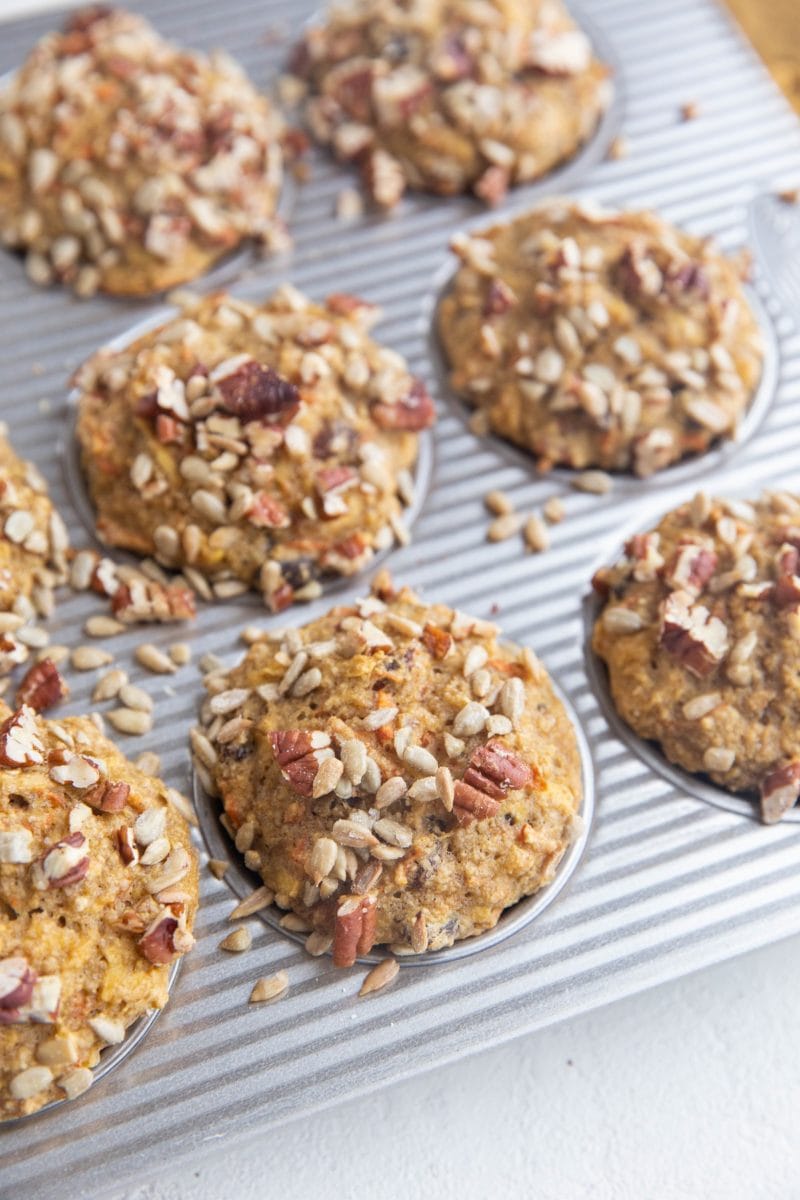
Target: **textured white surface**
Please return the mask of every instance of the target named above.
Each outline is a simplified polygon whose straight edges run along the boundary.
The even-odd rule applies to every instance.
[[[125,1193],[109,1190],[109,1200],[267,1200],[304,1200],[333,1195],[339,1200],[417,1200],[534,1200],[789,1200],[800,1195],[800,1159],[796,1121],[800,1100],[800,1029],[796,999],[800,991],[800,939],[792,939],[358,1100],[236,1147],[209,1139],[207,1152],[187,1171],[162,1166],[155,1180]]]
[[[454,1200],[516,1199],[601,1200],[789,1200],[800,1195],[800,1159],[794,1115],[800,1105],[800,1029],[796,999],[800,992],[800,937],[661,987],[573,1021],[285,1127],[239,1147],[217,1141],[209,1129],[207,1149],[190,1170],[171,1171],[167,1162],[134,1192],[107,1191],[118,1200],[202,1200],[219,1198],[302,1200],[318,1196]],[[53,6],[45,0],[0,0],[0,17]],[[63,1197],[73,1196],[65,1179]]]

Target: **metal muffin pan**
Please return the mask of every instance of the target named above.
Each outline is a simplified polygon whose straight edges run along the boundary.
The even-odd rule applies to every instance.
[[[380,339],[402,353],[440,399],[433,477],[410,544],[389,558],[395,577],[435,599],[498,621],[508,639],[532,645],[569,699],[589,746],[598,800],[587,852],[556,905],[482,952],[399,973],[392,987],[365,1000],[356,998],[363,970],[340,972],[252,918],[253,948],[244,955],[225,956],[216,947],[230,927],[231,889],[204,870],[195,948],[186,959],[169,1005],[123,1069],[79,1099],[1,1132],[2,1191],[36,1200],[71,1190],[84,1197],[109,1186],[109,1161],[118,1191],[154,1179],[165,1156],[187,1164],[204,1145],[232,1144],[277,1124],[800,930],[800,842],[793,822],[769,828],[696,798],[685,785],[648,765],[610,726],[586,669],[582,604],[596,557],[611,557],[627,525],[642,518],[644,503],[664,512],[701,486],[699,478],[619,486],[603,497],[574,493],[554,474],[542,478],[493,439],[477,440],[438,389],[421,312],[454,230],[478,220],[486,224],[565,186],[611,207],[653,207],[693,232],[716,234],[723,251],[747,242],[747,211],[754,194],[796,186],[800,177],[800,125],[752,52],[713,0],[584,0],[583,9],[619,64],[629,156],[617,161],[584,158],[580,176],[564,172],[514,192],[490,218],[470,199],[407,195],[395,214],[339,223],[334,217],[336,195],[354,179],[323,153],[312,154],[312,181],[298,192],[292,220],[293,255],[252,265],[237,285],[237,294],[257,301],[286,278],[315,298],[335,290],[354,291],[385,308]],[[99,297],[80,303],[61,290],[39,291],[28,283],[19,259],[3,254],[0,258],[0,409],[17,447],[40,466],[79,546],[87,538],[65,484],[60,443],[68,436],[68,378],[84,358],[141,319],[143,304]],[[117,660],[157,701],[158,726],[146,738],[118,740],[124,752],[157,751],[168,783],[189,790],[186,738],[201,693],[196,663],[168,678],[147,676],[131,658],[137,642],[191,639],[195,659],[210,651],[231,662],[245,652],[235,633],[244,623],[287,624],[287,615],[272,619],[255,596],[203,607],[193,629],[132,629],[111,642]],[[200,48],[222,45],[240,59],[257,84],[267,87],[285,63],[289,35],[297,32],[313,5],[279,0],[148,0],[135,4],[164,34]],[[761,276],[755,281],[780,345],[777,386],[762,420],[729,459],[698,459],[704,489],[722,494],[794,477],[800,410],[800,336]],[[554,493],[562,493],[568,514],[544,555],[525,555],[520,541],[487,544],[483,494],[503,487],[522,511],[537,509]],[[0,68],[12,69],[57,18],[52,13],[2,26]],[[85,617],[100,608],[97,598],[64,592],[49,628],[54,641],[78,645]],[[270,1005],[247,1006],[254,979],[280,969],[288,971],[290,991]],[[89,711],[94,677],[69,672],[72,694],[64,712]],[[292,612],[291,621],[314,620],[331,602],[326,598]],[[681,123],[678,108],[690,99],[699,107],[699,119]],[[363,594],[364,579],[347,582],[347,595]]]
[[[582,825],[579,833],[562,857],[552,882],[533,895],[523,899],[504,911],[495,927],[481,934],[458,941],[454,945],[420,955],[408,954],[398,955],[400,967],[439,965],[474,954],[489,948],[520,931],[550,906],[569,884],[583,857],[590,839],[595,810],[594,772],[590,749],[577,716],[569,700],[557,685],[553,688],[565,709],[575,732],[580,759],[583,796],[580,811]],[[259,876],[245,868],[243,860],[220,821],[221,803],[209,796],[194,772],[193,777],[193,799],[209,857],[230,862],[223,878],[238,899],[243,899],[263,883]],[[302,946],[307,935],[289,931],[279,926],[283,911],[274,905],[256,914],[268,926]],[[374,964],[386,957],[387,949],[378,947],[378,951],[359,957],[357,961],[363,964]]]

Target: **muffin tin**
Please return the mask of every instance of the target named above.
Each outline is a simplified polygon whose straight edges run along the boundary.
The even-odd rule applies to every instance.
[[[240,877],[231,867],[232,888],[203,871],[196,947],[185,963],[168,1008],[125,1065],[79,1100],[2,1130],[3,1189],[34,1199],[58,1194],[65,1176],[82,1196],[107,1184],[110,1160],[117,1189],[147,1182],[165,1158],[187,1164],[205,1145],[230,1144],[287,1120],[800,930],[797,822],[765,829],[743,812],[700,802],[686,779],[658,768],[609,721],[599,681],[587,667],[583,604],[594,566],[613,557],[627,528],[672,507],[699,486],[719,494],[795,482],[796,428],[800,415],[800,336],[761,276],[755,286],[778,345],[760,416],[733,446],[646,483],[620,481],[603,497],[571,492],[566,471],[538,477],[529,461],[492,438],[478,440],[466,428],[463,410],[448,402],[429,349],[430,302],[444,283],[446,245],[454,230],[500,219],[567,186],[608,206],[653,207],[693,232],[715,233],[726,251],[747,241],[747,208],[755,196],[798,184],[800,126],[759,62],[713,0],[595,0],[586,6],[596,46],[618,66],[616,113],[623,107],[629,157],[603,162],[603,129],[577,160],[546,180],[518,190],[490,217],[468,198],[406,197],[395,214],[342,222],[333,217],[337,194],[354,180],[323,154],[312,156],[312,180],[297,193],[291,222],[296,247],[291,257],[248,263],[235,291],[257,300],[287,278],[315,299],[337,289],[360,293],[386,310],[375,337],[403,354],[434,389],[439,403],[432,478],[409,545],[390,554],[391,571],[425,596],[499,621],[506,637],[534,646],[559,685],[586,739],[599,802],[586,853],[557,903],[549,903],[571,863],[565,859],[556,884],[529,903],[537,919],[519,922],[516,909],[479,952],[432,956],[430,968],[402,970],[389,990],[358,1000],[362,971],[336,972],[328,958],[312,959],[285,934],[251,918],[253,948],[239,957],[218,952]],[[38,462],[79,546],[88,538],[62,475],[70,373],[99,345],[126,334],[143,316],[142,302],[77,301],[61,290],[34,290],[17,259],[0,256],[0,410],[18,450]],[[111,643],[117,660],[157,701],[158,726],[144,739],[119,738],[124,752],[158,751],[167,783],[189,790],[186,737],[201,692],[196,660],[211,651],[231,665],[245,652],[234,631],[244,624],[303,622],[324,612],[328,599],[271,619],[254,596],[202,609],[193,628],[130,629]],[[223,9],[211,0],[148,0],[138,6],[164,34],[201,48],[224,45],[262,86],[282,69],[289,42],[313,6],[285,0],[233,0]],[[492,487],[507,491],[521,512],[539,508],[553,494],[562,495],[568,513],[544,555],[526,555],[520,539],[488,545],[483,494]],[[169,642],[190,639],[196,661],[169,678],[146,676],[131,660],[138,641]],[[57,17],[52,14],[3,26],[0,68],[13,69]],[[50,629],[54,641],[77,645],[96,601],[64,591]],[[286,968],[290,991],[269,1005],[247,1006],[254,979]],[[89,711],[94,677],[70,672],[69,712]],[[679,107],[695,101],[699,118],[683,123]],[[341,586],[349,597],[364,593],[363,577]]]

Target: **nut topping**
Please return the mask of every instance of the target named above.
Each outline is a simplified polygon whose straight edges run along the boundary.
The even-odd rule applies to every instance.
[[[158,915],[145,931],[138,943],[139,948],[144,957],[155,965],[169,964],[177,957],[187,952],[194,943],[194,939],[185,928],[181,927],[179,921],[171,915]]]
[[[16,702],[19,708],[26,705],[39,712],[47,710],[69,695],[69,689],[52,660],[46,657],[29,668],[20,684],[16,694]]]
[[[334,966],[341,968],[353,966],[358,956],[369,953],[374,944],[377,918],[377,903],[374,895],[369,894],[362,896],[353,896],[340,898],[334,924],[333,961]]]
[[[41,764],[43,760],[43,746],[37,730],[34,710],[24,704],[0,726],[0,765],[11,767],[23,767]]]
[[[800,795],[800,762],[794,761],[769,774],[763,781],[761,787],[761,819],[767,824],[777,823],[794,805]]]
[[[86,850],[88,843],[83,833],[77,832],[69,835],[51,847],[32,865],[31,874],[33,885],[40,891],[66,887],[81,882],[89,872],[89,858]]]
[[[677,591],[670,594],[663,602],[661,608],[660,645],[689,671],[701,678],[708,676],[724,658],[728,648],[728,633],[724,623],[711,615],[706,607],[695,603],[689,592]]]

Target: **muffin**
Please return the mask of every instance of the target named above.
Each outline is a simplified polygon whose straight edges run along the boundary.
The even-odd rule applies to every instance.
[[[487,0],[478,4],[469,0],[354,0],[331,9],[325,22],[308,30],[289,64],[309,96],[305,110],[311,132],[343,161],[358,163],[370,198],[381,207],[392,208],[408,186],[446,196],[470,191],[488,204],[497,204],[514,184],[535,180],[574,154],[594,131],[611,95],[607,68],[595,59],[588,39],[572,20],[560,0]]]
[[[62,282],[84,297],[99,290],[118,295],[145,296],[198,276],[245,238],[271,238],[282,173],[281,122],[234,61],[222,52],[207,56],[185,51],[162,39],[144,19],[120,9],[95,7],[70,15],[63,31],[42,38],[0,98],[0,229],[5,244],[25,255],[28,276],[38,284]]]
[[[794,805],[800,790],[800,499],[785,492],[772,492],[753,502],[711,499],[702,493],[665,516],[653,530],[633,536],[615,566],[599,571],[593,583],[603,602],[591,639],[595,652],[606,665],[611,695],[618,714],[640,737],[657,742],[668,759],[693,774],[702,774],[727,791],[760,796],[762,820],[773,823]]]
[[[337,608],[305,626],[254,644],[238,667],[205,678],[209,694],[191,739],[202,783],[221,797],[225,822],[247,867],[260,873],[278,906],[295,914],[300,928],[310,930],[315,953],[332,943],[334,965],[345,967],[377,944],[389,944],[396,953],[436,950],[494,927],[505,909],[550,883],[581,822],[582,782],[576,735],[544,669],[529,650],[498,643],[496,626],[440,605],[426,605],[408,588],[395,592],[385,573],[370,598]]]
[[[455,392],[482,414],[488,428],[534,455],[541,470],[559,464],[579,469],[595,467],[647,477],[686,456],[701,454],[721,439],[732,438],[758,386],[763,358],[761,333],[741,286],[741,266],[717,253],[710,241],[683,233],[651,213],[607,212],[575,202],[556,200],[474,236],[457,235],[451,246],[462,262],[438,309],[438,332]]]
[[[49,499],[46,483],[35,466],[18,458],[5,435],[5,426],[0,424],[0,676],[8,674],[18,665],[28,659],[29,649],[20,633],[29,622],[52,611],[52,591],[66,576],[68,537],[63,521]]]
[[[260,307],[222,295],[187,300],[181,314],[122,350],[98,354],[80,371],[77,433],[100,538],[113,545],[156,558],[166,567],[183,568],[192,581],[210,580],[217,596],[256,588],[273,611],[320,594],[320,577],[356,573],[380,550],[407,536],[400,512],[413,493],[410,472],[417,458],[418,432],[434,422],[434,406],[422,382],[412,377],[400,356],[370,340],[367,330],[378,310],[350,295],[335,294],[319,307],[286,285]]]
[[[14,712],[0,704],[0,1117],[9,1118],[30,1114],[51,1101],[73,1097],[86,1090],[103,1047],[122,1042],[130,1025],[145,1013],[167,1004],[170,964],[193,945],[191,930],[197,905],[198,875],[185,821],[168,802],[164,785],[135,768],[86,717],[47,722],[25,704]]]

